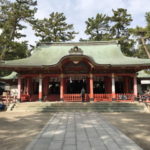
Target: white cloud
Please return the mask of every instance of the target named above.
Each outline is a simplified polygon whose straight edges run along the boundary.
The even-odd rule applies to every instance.
[[[127,0],[126,7],[127,8],[129,13],[131,14],[133,19],[132,26],[138,26],[136,25],[140,26],[144,26],[146,24],[145,17],[145,13],[150,11],[150,6],[149,8],[150,4],[150,1],[148,0]]]
[[[111,12],[112,8],[117,9],[115,8],[124,7],[124,2],[121,0],[115,0],[115,3],[114,0],[77,0],[79,5],[77,6],[78,10],[79,10],[87,14],[92,15],[90,14],[94,15],[94,14],[99,12],[101,13],[105,13],[107,14]]]
[[[150,2],[149,0],[127,0],[128,2],[128,6],[127,7],[130,12],[134,15],[141,14],[142,12],[142,14],[148,11],[150,11],[150,6],[149,8]]]

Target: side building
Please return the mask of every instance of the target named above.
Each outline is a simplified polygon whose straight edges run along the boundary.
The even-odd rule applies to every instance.
[[[36,48],[31,56],[27,58],[17,60],[5,61],[0,61],[0,69],[5,70],[9,70],[14,71],[18,73],[18,99],[23,100],[29,99],[31,101],[39,100],[50,101],[70,101],[72,102],[81,101],[81,89],[84,88],[86,93],[85,98],[86,101],[101,101],[124,100],[133,101],[138,94],[137,89],[137,76],[136,72],[141,70],[150,68],[150,59],[143,59],[128,57],[123,55],[118,44],[114,41],[110,41],[108,42],[90,42],[56,43],[48,43],[42,44]]]

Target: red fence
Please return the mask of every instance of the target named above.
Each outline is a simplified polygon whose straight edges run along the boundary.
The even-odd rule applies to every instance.
[[[118,101],[134,101],[135,96],[133,95],[135,94],[125,93],[118,93],[120,94],[115,94],[115,98],[113,98],[112,94],[94,94],[94,100],[95,102],[104,101],[113,101],[111,100]]]
[[[95,102],[104,101],[112,101],[112,94],[94,94],[94,100]]]
[[[120,94],[115,94],[114,99],[112,95],[113,94],[94,94],[94,100],[95,102],[106,101],[113,101],[111,100],[116,101],[134,101],[135,97],[134,94],[128,93],[118,93]],[[64,101],[67,102],[81,102],[82,100],[82,98],[80,94],[64,94]],[[59,101],[60,99],[60,95],[57,95],[53,94],[51,95],[50,95],[43,97],[43,100],[46,101]],[[26,100],[33,101],[37,101],[38,99],[38,95],[33,95],[30,97],[27,95],[21,95],[21,100],[24,101],[28,101]],[[85,94],[85,100],[83,100],[87,102],[90,101],[89,94]]]
[[[79,94],[64,94],[64,101],[69,102],[81,102],[82,100],[81,95]],[[85,101],[89,101],[89,94],[85,94]]]
[[[30,101],[31,100],[30,95],[26,94],[22,94],[21,96],[21,100],[22,102],[26,101]]]

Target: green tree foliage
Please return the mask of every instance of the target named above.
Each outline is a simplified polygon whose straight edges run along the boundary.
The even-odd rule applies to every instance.
[[[74,31],[73,30],[73,24],[67,24],[66,22],[66,18],[63,13],[54,12],[49,15],[49,18],[45,18],[41,20],[37,19],[34,23],[33,28],[35,31],[35,35],[41,38],[39,42],[60,42],[69,41],[75,38],[75,34],[78,34]]]
[[[85,32],[88,36],[89,34],[89,40],[95,40],[99,41],[104,40],[117,40],[120,45],[121,45],[121,49],[124,54],[129,56],[133,55],[132,49],[135,41],[130,38],[130,34],[128,30],[128,26],[129,26],[132,20],[131,15],[127,13],[127,10],[122,8],[118,8],[117,10],[111,10],[113,11],[113,15],[111,17],[103,14],[97,14],[95,18],[94,17],[90,18],[86,21],[86,28]],[[83,41],[83,39],[80,40]]]
[[[29,55],[29,51],[27,50],[28,48],[27,42],[12,42],[11,46],[11,50],[7,51],[6,56],[5,54],[5,59],[8,60],[16,59],[23,58],[27,57]]]
[[[25,28],[27,27],[23,25],[22,26],[22,22],[26,22],[30,23],[34,18],[34,15],[36,11],[35,5],[36,7],[37,3],[37,2],[33,0],[16,0],[15,2],[11,2],[6,0],[2,0],[1,2],[0,0],[0,28],[2,29],[2,33],[0,36],[0,49],[1,59],[10,59],[5,55],[9,53],[10,53],[14,50],[15,52],[15,45],[17,45],[20,47],[26,47],[24,42],[20,43],[15,42],[16,39],[19,39],[26,36],[19,32]],[[25,56],[21,54],[20,55],[22,49],[16,53],[19,56]],[[22,50],[26,53],[24,49]],[[13,57],[16,58],[16,56]],[[11,57],[12,59],[12,56]]]
[[[121,51],[127,56],[133,56],[134,54],[134,47],[135,41],[134,40],[129,38],[130,37],[122,37],[118,39],[114,39],[118,41],[118,45],[119,43],[121,47]]]
[[[131,15],[127,13],[127,9],[119,8],[116,10],[112,10],[113,12],[113,16],[111,18],[112,24],[113,24],[111,28],[111,31],[114,38],[119,38],[123,36],[128,36],[129,32],[128,34],[128,27],[130,24],[132,20]]]
[[[150,38],[150,12],[147,12],[145,16],[147,24],[145,27],[141,27],[137,26],[136,28],[130,28],[129,30],[132,35],[133,35],[136,40],[137,38],[137,40],[139,47],[135,54],[135,56],[142,58],[148,58],[146,57],[150,58],[150,44],[149,46]]]
[[[148,58],[148,57],[147,53],[146,53],[144,48],[142,44],[141,44],[137,47],[139,48],[135,50],[134,56],[140,58]],[[150,46],[150,45],[146,45],[146,46],[149,52]]]
[[[101,14],[98,13],[94,19],[94,17],[90,18],[87,18],[89,19],[85,22],[86,24],[86,28],[85,33],[90,36],[89,39],[92,40],[96,41],[107,40],[111,38],[110,34],[109,33],[109,17],[105,15]]]
[[[132,20],[132,19],[131,15],[127,13],[127,9],[119,8],[116,10],[112,10],[113,12],[113,16],[111,18],[111,24],[112,22],[111,30],[111,34],[114,40],[118,40],[118,42],[121,46],[121,49],[124,54],[128,56],[132,56],[133,54],[132,48],[134,44],[134,39],[133,41],[130,37],[129,28],[129,26]]]
[[[149,41],[150,39],[150,12],[146,12],[145,17],[147,23],[146,28],[147,32],[145,36]]]
[[[141,27],[137,26],[136,28],[130,28],[129,31],[131,33],[136,37],[146,37],[147,33],[147,29],[145,27]]]
[[[136,40],[138,45],[138,49],[135,51],[134,56],[141,58],[147,58],[149,54],[147,53],[147,49],[146,47],[146,52],[144,48],[146,38],[145,40],[145,38],[147,33],[147,29],[145,27],[141,27],[137,26],[136,28],[130,28],[129,31]],[[144,41],[144,45],[142,44]]]

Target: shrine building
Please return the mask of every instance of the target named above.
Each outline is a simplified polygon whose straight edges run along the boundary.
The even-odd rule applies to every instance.
[[[150,68],[150,59],[142,59],[124,56],[120,49],[120,45],[117,44],[116,41],[109,41],[107,42],[88,42],[56,43],[44,43],[39,45],[33,52],[31,56],[23,59],[4,61],[0,61],[0,69],[14,71],[18,73],[18,99],[22,101],[26,100],[33,101],[41,100],[42,101],[53,101],[76,102],[80,102],[82,98],[81,97],[81,89],[84,88],[86,93],[85,96],[85,101],[92,101],[96,102],[101,101],[134,101],[134,98],[138,95],[137,86],[137,76],[136,72],[141,70]]]

